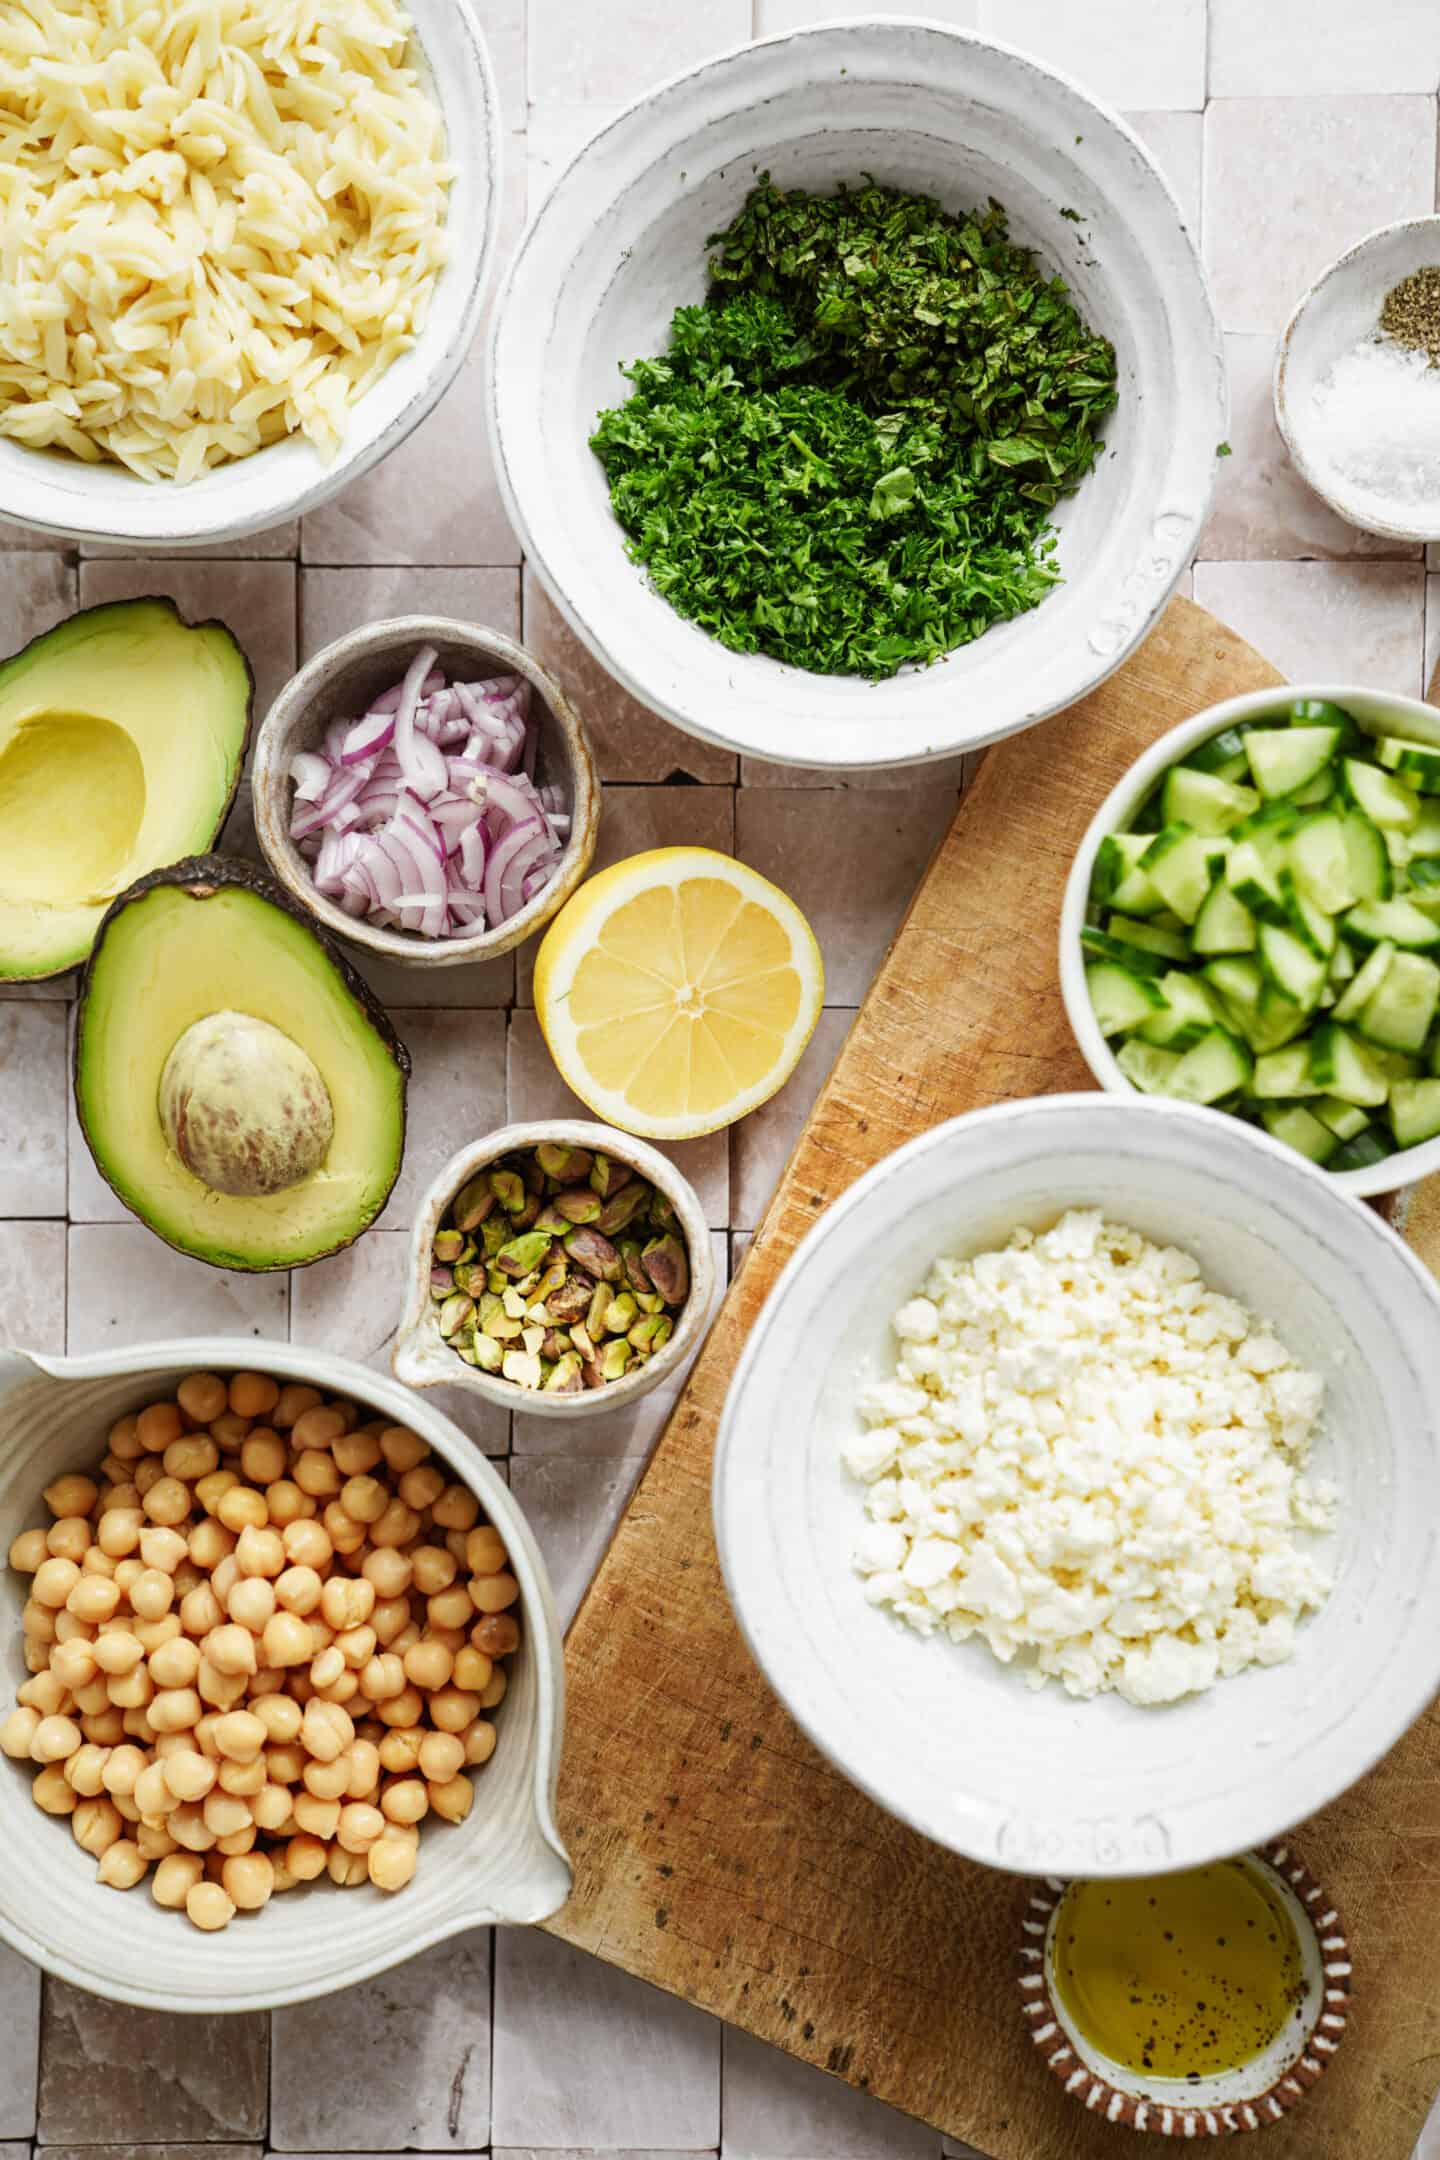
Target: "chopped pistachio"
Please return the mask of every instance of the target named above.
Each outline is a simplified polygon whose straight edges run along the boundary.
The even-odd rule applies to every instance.
[[[430,1280],[430,1292],[432,1299],[442,1300],[455,1288],[453,1272],[447,1265],[432,1266]]]
[[[553,1361],[573,1351],[568,1335],[550,1327],[545,1332],[541,1347],[541,1357]]]
[[[432,1257],[437,1264],[448,1265],[462,1258],[465,1240],[459,1229],[444,1229],[437,1232],[432,1242]]]
[[[523,1319],[527,1301],[525,1295],[518,1287],[507,1283],[501,1294],[503,1310],[510,1317],[518,1320]]]
[[[534,1228],[547,1230],[556,1235],[562,1235],[569,1226],[567,1219],[560,1213],[553,1200],[547,1200],[537,1215]]]
[[[612,1193],[603,1204],[596,1223],[597,1228],[607,1236],[612,1235],[623,1229],[645,1210],[649,1188],[636,1180]]]
[[[602,1154],[597,1154],[589,1176],[589,1182],[593,1190],[603,1200],[629,1182],[636,1175],[630,1167]]]
[[[539,1357],[527,1351],[511,1349],[504,1352],[501,1369],[504,1378],[523,1388],[538,1392],[541,1378]]]
[[[580,1323],[571,1326],[570,1335],[572,1344],[586,1362],[594,1360],[596,1354],[593,1340],[587,1329]]]
[[[552,1321],[562,1326],[587,1314],[594,1286],[590,1278],[577,1270],[569,1275],[558,1287],[547,1290],[545,1301]]]
[[[550,1251],[553,1240],[548,1232],[534,1230],[525,1233],[503,1246],[496,1258],[496,1264],[510,1279],[518,1281],[542,1267]]]
[[[595,1222],[601,1216],[603,1204],[599,1197],[586,1187],[573,1187],[562,1191],[553,1202],[554,1210],[561,1215],[568,1224],[577,1225]]]
[[[504,1315],[504,1308],[500,1297],[487,1291],[479,1300],[477,1314],[477,1326],[484,1330],[488,1330],[493,1320]]]
[[[672,1233],[647,1243],[642,1254],[643,1265],[656,1290],[670,1307],[682,1304],[689,1292],[688,1262],[683,1243]]]
[[[550,1312],[543,1300],[532,1300],[527,1303],[525,1316],[527,1321],[547,1327],[552,1324]]]
[[[603,1382],[611,1382],[624,1376],[632,1360],[633,1354],[627,1341],[622,1338],[607,1341],[600,1356],[600,1369]]]
[[[625,1292],[613,1298],[605,1313],[603,1323],[604,1332],[611,1335],[625,1335],[639,1316],[637,1306],[632,1294]]]
[[[564,1184],[582,1181],[590,1171],[592,1158],[589,1152],[556,1142],[541,1142],[535,1150],[536,1159],[545,1174]]]
[[[565,1238],[566,1248],[572,1260],[594,1277],[610,1282],[619,1282],[623,1273],[623,1265],[616,1247],[599,1231],[589,1226],[581,1226],[570,1231]]]
[[[624,1280],[633,1293],[650,1292],[652,1286],[643,1269],[641,1258],[641,1246],[635,1238],[624,1238],[619,1241],[618,1248],[622,1263]]]
[[[493,1336],[498,1341],[512,1341],[520,1338],[523,1322],[519,1317],[513,1317],[501,1311],[490,1320],[485,1331]]]
[[[574,1393],[583,1391],[582,1360],[572,1351],[558,1357],[544,1383],[544,1391],[554,1393]]]
[[[483,1223],[493,1210],[496,1196],[490,1174],[482,1172],[464,1186],[452,1204],[451,1212],[456,1232],[467,1234]]]
[[[543,1196],[547,1180],[545,1171],[532,1151],[519,1157],[520,1172],[528,1193],[533,1196]]]
[[[467,1336],[452,1341],[451,1347],[468,1365],[475,1366],[480,1362],[475,1346],[473,1337]]]
[[[486,1285],[490,1292],[494,1294],[502,1294],[506,1288],[511,1287],[509,1280],[497,1266],[491,1265],[487,1272]]]
[[[585,1318],[586,1329],[592,1338],[598,1335],[603,1327],[605,1315],[614,1295],[608,1284],[601,1282],[596,1284]]]
[[[482,1245],[485,1256],[492,1259],[512,1234],[508,1221],[502,1215],[494,1215],[482,1227]]]
[[[544,1202],[542,1197],[528,1193],[522,1207],[511,1216],[511,1225],[512,1231],[526,1230],[534,1226]]]
[[[673,1323],[668,1317],[661,1315],[646,1315],[637,1320],[628,1332],[627,1339],[637,1356],[646,1357],[660,1351],[669,1340],[673,1331]]]
[[[473,1338],[474,1361],[483,1371],[496,1372],[501,1369],[503,1354],[501,1342],[487,1333],[477,1332]]]
[[[438,1317],[438,1323],[441,1335],[448,1340],[469,1324],[474,1315],[475,1307],[471,1298],[462,1292],[455,1292],[441,1305]]]
[[[489,1172],[489,1181],[494,1198],[507,1213],[513,1215],[521,1212],[527,1197],[527,1191],[523,1177],[514,1171],[496,1168]]]
[[[455,1287],[474,1297],[481,1293],[486,1286],[487,1270],[483,1262],[475,1260],[457,1264],[453,1272]]]
[[[544,1343],[546,1331],[541,1325],[524,1325],[521,1331],[521,1342],[528,1353],[538,1356]]]

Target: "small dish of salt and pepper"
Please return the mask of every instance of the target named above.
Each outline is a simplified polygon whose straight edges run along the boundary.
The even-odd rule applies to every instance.
[[[1277,347],[1273,388],[1276,422],[1301,476],[1350,524],[1377,534],[1414,541],[1440,538],[1440,216],[1412,219],[1377,230],[1338,259],[1306,292],[1291,317]]]

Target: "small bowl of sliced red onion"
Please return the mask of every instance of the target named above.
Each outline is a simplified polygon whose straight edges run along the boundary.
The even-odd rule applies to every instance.
[[[507,952],[544,926],[583,879],[594,852],[600,790],[585,728],[554,678],[504,633],[453,620],[415,616],[365,626],[323,649],[283,689],[259,730],[254,767],[255,827],[268,862],[284,886],[335,933],[369,950],[415,966],[445,966]]]

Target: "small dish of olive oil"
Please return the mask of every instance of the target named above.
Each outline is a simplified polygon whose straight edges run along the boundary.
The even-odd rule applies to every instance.
[[[1071,2093],[1109,2120],[1171,2136],[1226,2134],[1276,2120],[1318,2077],[1344,2030],[1350,1965],[1338,1919],[1320,1890],[1287,1850],[1276,1848],[1161,1877],[1058,1882],[1031,1894],[1022,1959],[1021,1992],[1033,2039]]]

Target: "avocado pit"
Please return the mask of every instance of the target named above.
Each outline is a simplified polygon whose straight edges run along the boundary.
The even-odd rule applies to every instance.
[[[158,1099],[159,1116],[173,1152],[189,1171],[216,1193],[243,1198],[266,1197],[303,1183],[323,1165],[333,1134],[333,1106],[323,1078],[307,1052],[272,1023],[237,1011],[224,1010],[201,1017],[185,1029],[171,1048],[161,1074]]]

